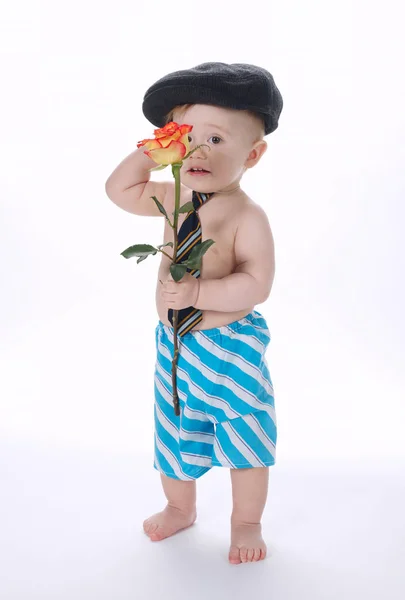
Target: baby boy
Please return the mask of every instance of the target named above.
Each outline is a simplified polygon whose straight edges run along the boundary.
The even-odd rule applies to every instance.
[[[254,308],[269,297],[275,273],[274,242],[266,212],[241,189],[240,181],[245,171],[256,165],[268,147],[264,137],[277,128],[283,100],[271,74],[267,70],[250,64],[210,62],[164,76],[146,91],[142,107],[145,117],[159,129],[170,123],[193,125],[189,135],[190,148],[200,147],[183,162],[181,170],[181,205],[192,201],[199,218],[199,225],[191,227],[183,242],[178,257],[203,239],[213,239],[214,243],[203,256],[201,269],[187,272],[178,283],[170,275],[171,258],[162,253],[156,287],[156,303],[159,320],[155,330],[156,360],[154,379],[155,398],[154,467],[159,471],[167,504],[163,511],[148,518],[142,527],[152,541],[159,541],[192,525],[196,519],[196,480],[214,466],[229,468],[232,486],[231,534],[229,560],[233,564],[263,560],[266,556],[266,545],[263,539],[261,521],[267,497],[269,466],[274,465],[277,434],[273,387],[265,354],[271,337],[265,318]],[[175,181],[152,182],[148,170],[157,166],[141,146],[118,165],[106,182],[106,194],[120,208],[140,216],[163,216],[150,196],[156,196],[170,215],[175,206]],[[179,310],[177,383],[180,406],[180,416],[173,411],[171,364],[173,356],[173,310]],[[165,219],[163,243],[173,242],[173,230]],[[178,229],[189,215],[180,212]]]

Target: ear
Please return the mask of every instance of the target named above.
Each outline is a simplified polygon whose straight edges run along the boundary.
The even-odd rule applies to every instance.
[[[255,143],[249,154],[248,158],[245,162],[246,169],[251,168],[258,163],[258,162],[267,149],[268,143],[264,140],[260,140]]]

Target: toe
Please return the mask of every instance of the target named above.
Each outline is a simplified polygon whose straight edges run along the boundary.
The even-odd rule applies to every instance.
[[[256,548],[254,551],[253,561],[258,561],[260,560],[261,550],[260,548]]]
[[[266,557],[267,553],[267,549],[261,549],[261,553],[260,560],[264,560]]]
[[[164,533],[163,529],[156,526],[156,528],[152,531],[149,534],[149,536],[152,541],[160,541],[166,537],[167,537]]]
[[[148,534],[149,532],[150,526],[151,524],[149,520],[145,520],[143,524],[143,528],[145,533]]]
[[[245,563],[247,562],[247,557],[248,549],[246,547],[242,547],[241,549],[240,547],[240,557],[242,562]]]
[[[241,563],[240,554],[239,548],[235,546],[231,546],[229,554],[229,561],[233,564],[237,564]]]
[[[144,526],[145,533],[150,536],[152,534],[157,530],[158,526],[158,525],[152,522],[146,522]]]
[[[255,552],[254,548],[249,548],[247,554],[247,560],[248,562],[252,562],[254,556],[254,552]]]

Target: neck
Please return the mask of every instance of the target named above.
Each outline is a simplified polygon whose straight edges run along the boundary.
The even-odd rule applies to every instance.
[[[212,193],[218,194],[223,193],[227,193],[227,194],[232,192],[240,188],[240,184],[237,185],[237,186],[229,190],[221,191],[216,191]]]

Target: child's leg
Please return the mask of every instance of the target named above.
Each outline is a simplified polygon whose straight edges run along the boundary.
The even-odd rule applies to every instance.
[[[232,486],[233,509],[231,519],[231,545],[229,559],[231,563],[235,563],[257,561],[265,558],[267,547],[261,535],[261,520],[267,497],[268,490],[269,470],[267,466],[242,469],[230,469]]]
[[[168,477],[161,473],[162,486],[169,506],[186,514],[192,513],[196,508],[196,481],[186,481],[178,480]]]
[[[164,492],[168,502],[164,510],[156,514],[145,520],[143,525],[145,533],[149,536],[152,541],[159,541],[174,534],[178,531],[192,525],[196,519],[196,481],[185,481],[167,477],[161,473],[161,479]]]

